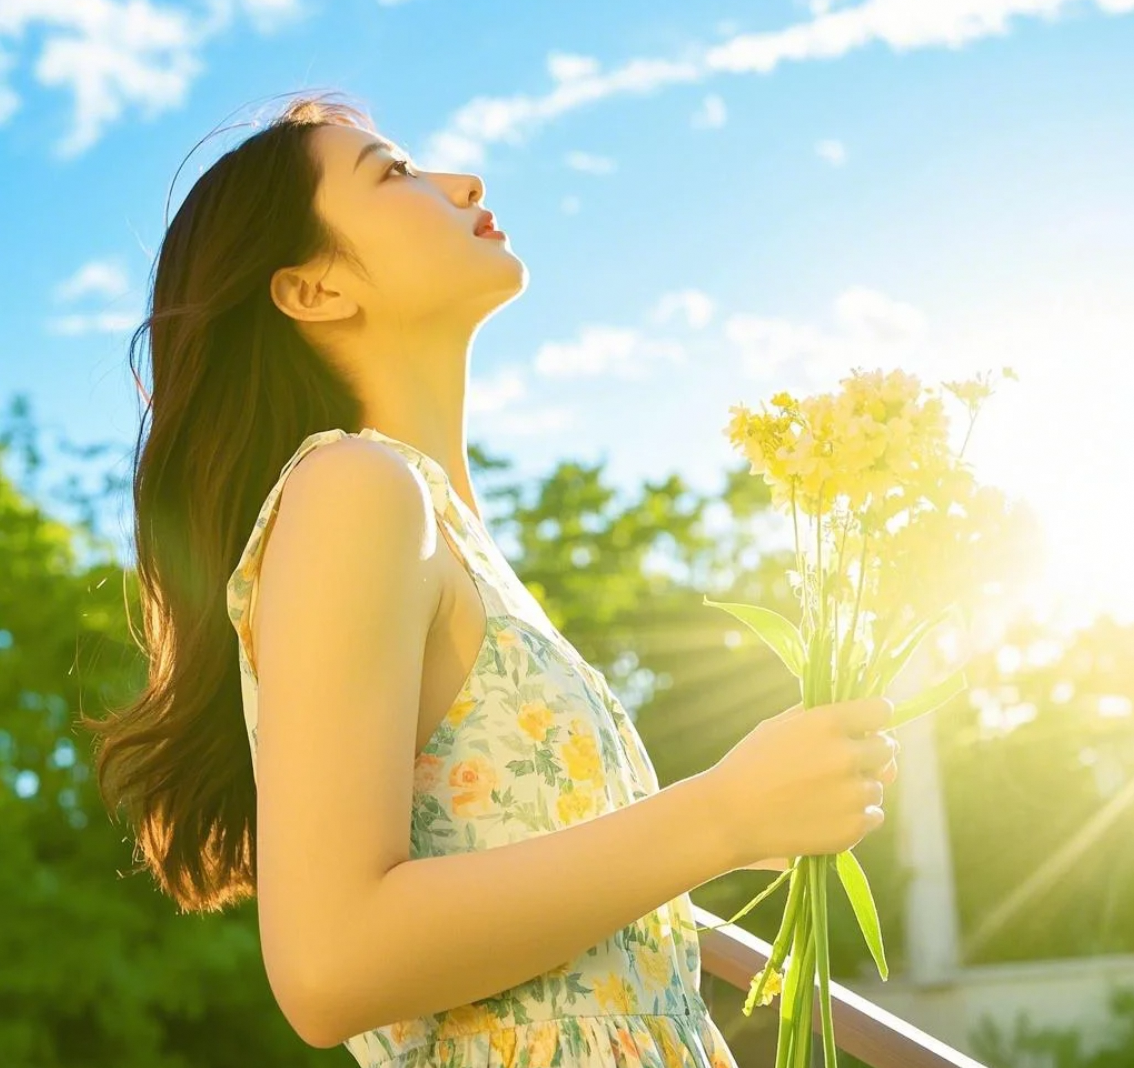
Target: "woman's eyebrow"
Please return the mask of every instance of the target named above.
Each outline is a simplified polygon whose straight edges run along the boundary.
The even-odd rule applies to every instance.
[[[381,149],[392,150],[396,147],[391,143],[380,138],[379,140],[368,142],[361,150],[352,169],[352,173],[356,171],[366,156]]]

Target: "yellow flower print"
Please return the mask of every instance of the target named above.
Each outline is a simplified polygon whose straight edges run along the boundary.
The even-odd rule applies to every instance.
[[[604,780],[604,770],[597,748],[595,738],[591,735],[583,732],[584,726],[580,720],[574,720],[571,727],[574,732],[562,746],[560,751],[567,768],[569,776],[574,780],[588,780],[600,786]]]
[[[491,1032],[490,1038],[491,1062],[509,1066],[515,1063],[517,1035],[514,1026]]]
[[[594,985],[594,993],[602,1008],[611,1010],[617,1013],[630,1013],[635,1011],[632,988],[624,976],[612,972],[603,980],[597,980]]]
[[[574,789],[569,792],[560,792],[556,806],[560,821],[566,825],[571,825],[588,819],[596,814],[596,794],[588,782],[573,783]]]
[[[394,1043],[399,1046],[405,1045],[424,1037],[426,1029],[424,1020],[418,1018],[396,1022],[390,1026],[390,1035]]]
[[[517,718],[521,729],[533,739],[538,742],[542,742],[546,739],[547,730],[553,721],[553,715],[544,702],[540,701],[527,701],[522,704]]]
[[[660,943],[662,936],[662,925],[658,910],[654,909],[643,917],[642,922],[646,930],[648,938],[653,942]]]
[[[686,1059],[687,1051],[682,1049],[677,1040],[673,1025],[667,1017],[657,1018],[657,1024],[653,1029],[656,1038],[662,1049],[662,1062],[667,1065],[672,1064],[679,1065]]]
[[[647,979],[652,989],[664,989],[669,983],[671,971],[670,955],[668,949],[654,950],[648,947],[638,947],[637,962],[639,969]]]
[[[558,1026],[555,1020],[549,1020],[530,1024],[527,1030],[527,1040],[526,1047],[529,1052],[529,1064],[535,1066],[553,1063],[558,1043]],[[510,1064],[508,1060],[503,1064]]]
[[[446,1012],[437,1032],[437,1037],[441,1039],[473,1034],[478,1032],[492,1029],[496,1018],[485,1005],[467,1004],[452,1008]]]
[[[521,639],[514,629],[508,627],[504,627],[496,634],[496,643],[499,649],[506,651],[522,647]]]
[[[476,706],[477,702],[473,697],[456,701],[447,712],[446,717],[453,727],[458,726]]]
[[[486,814],[492,809],[491,792],[498,786],[498,776],[492,762],[481,756],[475,755],[457,763],[450,772],[449,784],[453,789],[452,802],[455,814],[463,817]]]

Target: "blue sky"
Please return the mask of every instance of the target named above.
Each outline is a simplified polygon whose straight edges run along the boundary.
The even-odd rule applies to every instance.
[[[1032,501],[1044,520],[1052,556],[1042,590],[1048,607],[1134,616],[1134,576],[1127,549],[1131,402],[1134,392],[1134,0],[869,0],[851,3],[679,4],[675,2],[460,4],[447,0],[218,0],[194,3],[0,0],[0,232],[4,236],[0,404],[27,393],[55,470],[72,464],[51,442],[116,442],[125,474],[139,410],[125,346],[141,316],[174,172],[195,143],[216,126],[251,120],[274,94],[337,88],[366,104],[380,128],[431,170],[475,170],[486,182],[486,201],[531,273],[528,291],[483,327],[473,353],[470,436],[533,478],[562,458],[608,459],[611,478],[628,488],[678,470],[705,492],[721,487],[724,468],[738,463],[722,434],[731,403],[756,404],[777,389],[830,390],[852,366],[903,367],[933,383],[1010,363],[1023,380],[992,401],[968,448],[982,477]],[[237,128],[198,149],[171,190],[174,211],[197,173],[249,131]],[[107,516],[127,560],[130,504],[124,499]]]

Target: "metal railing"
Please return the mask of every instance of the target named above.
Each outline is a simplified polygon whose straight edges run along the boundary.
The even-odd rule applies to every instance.
[[[987,1068],[982,1064],[832,980],[830,987],[834,1030],[837,1047],[874,1068]],[[715,929],[699,931],[702,971],[702,995],[711,1010],[713,983],[720,981],[747,994],[752,976],[766,965],[771,949],[770,944],[736,925],[726,924]],[[722,924],[723,919],[694,904],[694,918],[699,927]],[[819,1033],[821,1026],[816,983],[812,1020],[814,1030]]]

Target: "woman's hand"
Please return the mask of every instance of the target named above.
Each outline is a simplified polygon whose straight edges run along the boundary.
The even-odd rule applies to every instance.
[[[883,786],[895,780],[898,742],[890,733],[893,703],[884,698],[861,698],[803,709],[801,702],[785,712],[761,722],[706,773],[717,795],[715,804],[728,847],[737,855],[732,869],[784,871],[787,857],[836,853],[853,848],[866,833],[883,823]]]
[[[761,861],[736,868],[737,872],[786,872],[792,864],[792,857],[769,857]],[[887,765],[879,772],[878,780],[884,786],[892,786],[898,777],[898,759],[896,753]],[[896,745],[900,748],[901,744],[888,730],[884,730],[880,733],[894,739]]]
[[[783,872],[791,866],[791,858],[778,857],[764,859],[751,864],[746,865],[734,870],[759,870]],[[897,777],[897,752],[879,773],[879,781],[886,785],[892,785]],[[901,747],[890,731],[879,732],[892,739]]]

